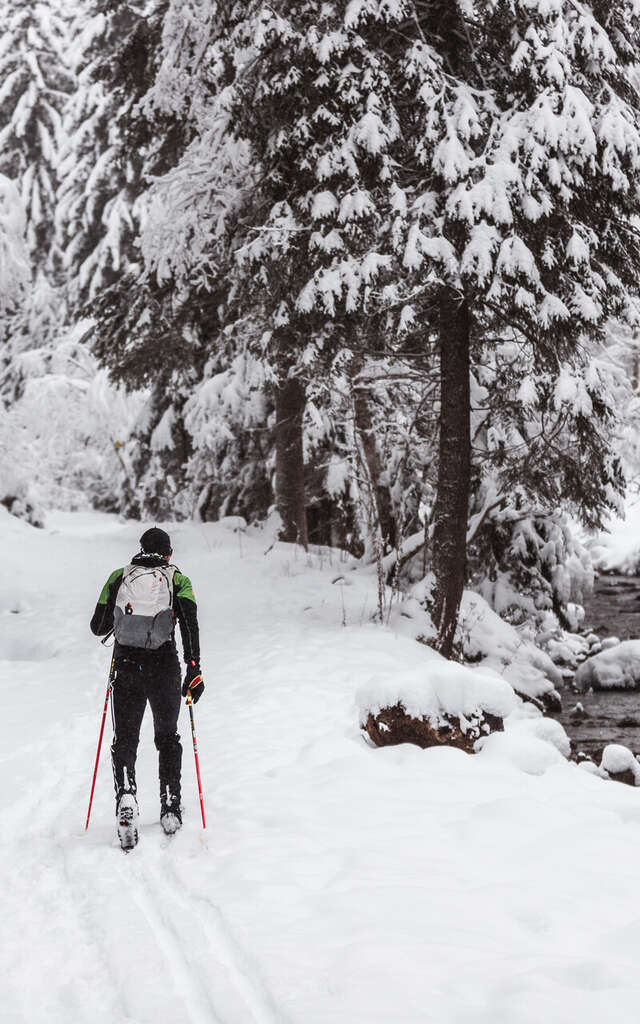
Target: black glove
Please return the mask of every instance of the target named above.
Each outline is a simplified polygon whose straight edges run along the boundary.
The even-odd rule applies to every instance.
[[[190,691],[193,704],[197,703],[204,691],[204,684],[201,674],[199,664],[192,660],[187,665],[182,690],[182,696],[187,697]]]

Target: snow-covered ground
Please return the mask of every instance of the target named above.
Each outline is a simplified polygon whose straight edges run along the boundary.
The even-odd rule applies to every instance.
[[[427,668],[431,654],[410,638],[368,622],[375,605],[375,581],[347,569],[334,552],[304,554],[256,534],[234,533],[219,524],[170,526],[178,566],[193,579],[199,601],[206,693],[195,710],[209,828],[201,829],[187,714],[183,711],[185,826],[169,843],[158,825],[156,758],[148,716],[143,727],[138,771],[142,826],[140,845],[127,857],[115,846],[107,732],[90,829],[83,827],[110,655],[88,632],[88,621],[106,575],[136,551],[141,527],[96,514],[50,516],[43,532],[0,512],[3,578],[0,594],[0,700],[2,787],[0,954],[0,1020],[18,1024],[174,1023],[269,1024],[552,1024],[638,1021],[637,961],[640,955],[640,909],[637,905],[640,791],[596,778],[565,761],[556,722],[517,716],[504,736],[491,736],[477,757],[453,749],[371,748],[359,731],[356,695],[371,680]]]

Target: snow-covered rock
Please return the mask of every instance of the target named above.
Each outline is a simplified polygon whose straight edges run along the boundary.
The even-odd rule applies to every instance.
[[[502,719],[478,710],[467,716],[459,717],[442,713],[438,716],[438,724],[433,723],[428,717],[415,717],[407,714],[402,704],[398,703],[392,707],[384,707],[375,715],[370,712],[363,726],[375,746],[390,746],[405,743],[412,743],[424,749],[436,746],[451,746],[469,753],[474,753],[476,741],[484,735],[504,729]]]
[[[459,664],[447,661],[434,651],[426,647],[424,666],[388,676],[373,677],[356,695],[361,724],[376,745],[383,746],[412,741],[422,747],[450,745],[472,752],[475,741],[482,735],[502,727],[502,720],[516,708],[517,699],[511,686],[494,673],[481,673]]]
[[[640,640],[626,640],[593,656],[580,665],[574,679],[574,685],[578,690],[585,691],[591,688],[598,690],[607,689],[637,689],[640,685]]]
[[[608,744],[603,751],[600,768],[615,780],[638,786],[640,785],[640,764],[629,748],[619,744]]]
[[[606,637],[601,640],[601,646],[602,650],[607,650],[620,645],[621,641],[619,637],[613,636],[609,636],[611,637]]]
[[[609,779],[610,777],[606,771],[599,766],[590,758],[584,758],[578,762],[578,768],[587,773],[596,777],[604,779]]]
[[[428,717],[436,726],[440,714],[467,718],[478,710],[502,718],[506,717],[517,706],[517,699],[511,686],[493,672],[481,672],[445,659],[435,651],[425,648],[424,668],[413,667],[390,676],[374,676],[357,692],[356,699],[360,712],[360,721],[364,724],[365,716],[371,712],[375,714],[382,708],[401,703],[412,717]]]

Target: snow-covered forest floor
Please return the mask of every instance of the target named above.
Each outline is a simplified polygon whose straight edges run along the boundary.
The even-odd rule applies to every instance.
[[[158,821],[156,757],[148,714],[139,752],[140,845],[126,857],[115,843],[107,731],[89,832],[83,827],[110,655],[89,633],[88,620],[105,577],[137,550],[140,525],[97,514],[50,514],[46,530],[36,530],[0,510],[5,585],[0,596],[0,637],[3,811],[1,836],[3,891],[0,919],[0,1020],[27,1024],[142,1023],[333,1024],[434,1022],[438,1024],[590,1024],[615,1015],[617,1024],[638,1022],[637,960],[640,954],[640,911],[635,902],[640,825],[639,791],[593,777],[559,757],[518,761],[494,748],[472,757],[454,749],[371,748],[359,730],[355,693],[372,677],[429,664],[426,648],[368,621],[375,604],[375,580],[352,572],[347,587],[331,583],[344,567],[335,551],[305,556],[289,545],[271,544],[263,532],[236,534],[220,524],[170,526],[178,566],[193,578],[199,603],[206,693],[195,710],[209,828],[201,829],[187,713],[183,711],[185,825],[173,841],[163,838]]]

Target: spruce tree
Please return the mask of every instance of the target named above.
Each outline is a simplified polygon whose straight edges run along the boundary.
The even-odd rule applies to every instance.
[[[181,121],[145,108],[144,98],[155,77],[165,4],[126,3],[115,5],[105,0],[95,0],[88,19],[84,12],[75,24],[78,90],[67,116],[69,145],[63,164],[64,179],[59,194],[58,228],[63,244],[71,307],[94,318],[93,349],[110,371],[113,380],[133,389],[154,380],[147,404],[127,454],[135,479],[123,483],[122,508],[127,514],[160,516],[186,513],[179,501],[184,491],[184,474],[190,451],[181,416],[197,358],[198,340],[190,346],[178,325],[184,325],[184,296],[144,275],[138,237],[145,214],[146,191],[153,176],[167,170],[183,150],[185,135]]]
[[[154,47],[157,43],[158,17],[148,16],[145,3],[122,3],[115,5],[106,0],[94,0],[90,8],[77,16],[72,27],[73,41],[72,58],[78,85],[65,113],[66,145],[61,166],[61,183],[58,195],[57,224],[67,277],[70,300],[75,308],[82,308],[101,290],[122,280],[140,260],[137,241],[142,213],[141,198],[147,185],[146,175],[162,168],[155,165],[156,151],[164,146],[167,124],[158,125],[156,133],[135,106],[142,100],[152,79]]]
[[[639,211],[638,172],[640,168],[639,97],[631,82],[631,66],[637,58],[638,15],[634,4],[577,6],[565,0],[520,5],[455,1],[430,5],[411,4],[405,29],[414,36],[401,65],[406,104],[403,108],[407,207],[403,261],[418,295],[413,307],[438,320],[441,368],[440,464],[433,539],[439,650],[450,655],[465,574],[465,541],[470,490],[469,370],[496,324],[528,347],[536,369],[548,375],[551,402],[564,401],[558,387],[564,365],[579,374],[582,339],[597,336],[610,316],[627,316],[636,293],[640,243],[632,221]],[[590,470],[599,476],[595,515],[607,503],[607,488],[621,485],[619,471],[602,457]],[[587,378],[584,383],[592,408],[580,417],[584,436],[597,429],[599,388]]]

